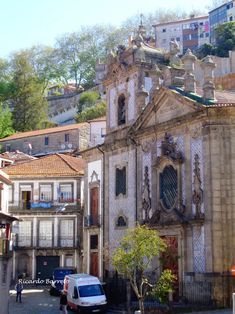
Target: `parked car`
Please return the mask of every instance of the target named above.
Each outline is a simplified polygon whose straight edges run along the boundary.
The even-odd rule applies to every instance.
[[[60,295],[60,294],[63,289],[64,284],[64,280],[65,276],[70,274],[74,274],[76,273],[76,269],[72,267],[59,267],[54,269],[53,274],[50,291],[50,295]]]
[[[87,313],[104,313],[107,308],[107,300],[101,283],[98,278],[87,274],[72,274],[65,276],[64,285],[64,289],[67,293],[68,308],[76,311],[80,313],[86,312]]]

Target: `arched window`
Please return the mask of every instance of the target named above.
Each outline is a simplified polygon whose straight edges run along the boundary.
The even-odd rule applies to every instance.
[[[122,94],[121,94],[118,99],[118,125],[121,125],[126,123],[126,111],[125,96]]]
[[[160,198],[165,209],[169,210],[173,208],[174,207],[177,200],[178,194],[178,183],[177,170],[171,165],[167,165],[160,174]]]
[[[123,216],[119,216],[117,220],[117,227],[123,227],[127,226],[127,224],[126,220]]]

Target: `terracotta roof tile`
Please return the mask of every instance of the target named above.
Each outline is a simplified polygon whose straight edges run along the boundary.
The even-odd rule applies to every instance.
[[[0,158],[9,159],[7,160],[14,161],[16,163],[25,162],[27,161],[36,159],[37,158],[30,155],[24,153],[20,151],[14,151],[12,152],[5,152],[1,154],[0,153]]]
[[[78,129],[86,125],[87,125],[86,121],[85,123],[73,124],[62,126],[51,128],[44,129],[40,130],[30,131],[20,133],[16,133],[12,135],[2,139],[0,139],[0,142],[17,139],[30,137],[37,136],[54,133]]]
[[[37,159],[33,160],[20,164],[9,166],[2,170],[7,173],[10,177],[32,177],[32,176],[36,178],[41,177],[64,177],[79,176],[84,174],[85,163],[83,159],[62,154],[55,154],[47,156]]]
[[[99,117],[91,120],[86,121],[90,123],[91,122],[97,122],[102,121],[106,121],[106,116],[101,116],[103,117]]]

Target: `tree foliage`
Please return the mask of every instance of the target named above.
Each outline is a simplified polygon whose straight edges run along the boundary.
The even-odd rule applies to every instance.
[[[173,285],[172,283],[177,279],[175,275],[173,274],[171,270],[167,269],[163,271],[157,283],[153,288],[150,293],[154,298],[158,299],[161,303],[165,303],[166,304],[168,300],[168,297],[169,293],[173,293]]]
[[[97,118],[101,117],[106,115],[106,105],[104,102],[100,102],[93,106],[86,109],[76,116],[76,118],[75,118],[77,123],[83,122]]]
[[[215,29],[216,45],[215,51],[216,49],[216,55],[220,56],[221,57],[228,57],[228,54],[230,50],[234,50],[235,48],[235,22],[229,22],[218,25]]]
[[[120,246],[116,248],[112,257],[112,263],[115,269],[121,274],[122,274],[128,278],[133,289],[139,301],[139,306],[141,310],[141,313],[144,313],[144,299],[150,287],[154,287],[156,285],[151,282],[147,276],[146,272],[151,269],[153,259],[165,251],[167,246],[163,239],[159,237],[157,231],[150,229],[146,226],[139,226],[127,232],[120,242]],[[158,282],[157,291],[162,291],[160,287],[165,287],[160,283],[164,283],[166,279],[166,273],[163,273]],[[167,280],[170,279],[168,275]]]
[[[2,105],[4,104],[0,103],[0,138],[3,138],[8,136],[14,133],[14,130],[12,126],[12,115],[8,107],[9,106],[4,106]]]
[[[207,43],[204,44],[197,49],[195,53],[198,58],[201,59],[202,59],[208,55],[213,55],[215,54],[215,50],[214,46],[211,45],[213,44]]]
[[[60,79],[67,84],[70,81],[74,81],[77,87],[81,85],[86,88],[94,85],[95,73],[95,67],[97,60],[104,60],[108,51],[115,48],[119,44],[123,42],[124,33],[111,25],[102,26],[104,25],[94,25],[92,26],[82,27],[80,31],[62,35],[57,40],[55,53],[57,58],[58,72],[61,76]]]
[[[14,54],[11,64],[11,69],[12,81],[14,85],[11,97],[11,101],[13,109],[13,125],[15,130],[20,131],[25,131],[38,129],[42,127],[41,123],[47,119],[47,102],[45,98],[42,93],[43,88],[42,84],[38,79],[27,57],[24,53]]]
[[[94,106],[99,98],[100,97],[98,93],[94,91],[89,91],[82,93],[79,99],[77,107],[77,113],[80,114],[83,110],[88,108],[89,107]]]

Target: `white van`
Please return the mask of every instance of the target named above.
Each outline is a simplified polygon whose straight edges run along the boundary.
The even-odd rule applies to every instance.
[[[65,276],[64,285],[64,290],[67,291],[67,295],[68,307],[79,312],[97,313],[101,313],[106,311],[107,306],[107,302],[106,297],[101,284],[98,278],[87,274],[71,274]]]

